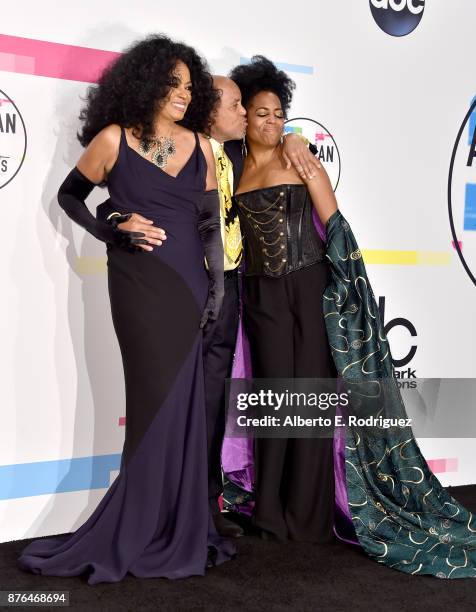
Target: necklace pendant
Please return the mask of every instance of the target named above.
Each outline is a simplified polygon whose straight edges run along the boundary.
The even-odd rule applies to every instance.
[[[153,143],[149,141],[147,141],[141,140],[139,144],[139,151],[142,155],[147,156],[150,152]]]
[[[164,155],[164,153],[159,149],[158,149],[153,153],[152,158],[152,162],[157,166],[162,169],[166,166],[168,156]]]
[[[156,147],[151,156],[151,162],[153,163],[161,169],[165,168],[168,158],[174,155],[176,151],[175,141],[170,137],[164,137],[160,136],[148,142],[141,140],[139,146],[139,152],[146,157],[149,155],[153,147]]]

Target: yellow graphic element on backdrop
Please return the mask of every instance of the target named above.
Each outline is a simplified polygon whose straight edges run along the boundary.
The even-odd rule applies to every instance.
[[[362,253],[365,264],[403,265],[447,265],[451,263],[453,253],[447,252],[415,251],[407,250],[383,250],[363,249]]]
[[[415,251],[407,250],[386,250],[362,249],[361,252],[366,265],[378,264],[383,265],[450,265],[454,253],[448,252]],[[102,257],[79,257],[76,262],[75,269],[78,274],[84,275],[105,274],[107,270],[106,258]]]
[[[82,275],[101,274],[106,274],[107,270],[107,259],[104,257],[90,257],[85,256],[77,258],[75,266],[75,270],[78,274]]]

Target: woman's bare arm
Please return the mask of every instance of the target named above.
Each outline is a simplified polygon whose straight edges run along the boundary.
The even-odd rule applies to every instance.
[[[313,179],[308,179],[304,181],[311,197],[312,201],[322,223],[325,225],[334,212],[338,209],[337,201],[330,181],[327,173],[322,164],[319,164],[319,167],[315,176]]]
[[[110,125],[105,128],[95,136],[81,156],[77,164],[79,171],[92,182],[98,184],[106,180],[108,174],[116,162],[119,152],[121,129],[119,125]]]
[[[199,135],[199,141],[207,163],[206,191],[217,189],[216,164],[211,145],[208,139],[201,135]]]

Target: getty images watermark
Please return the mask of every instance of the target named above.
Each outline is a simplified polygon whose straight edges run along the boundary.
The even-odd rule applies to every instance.
[[[476,379],[415,379],[412,386],[403,386],[395,378],[360,380],[334,379],[232,379],[227,382],[227,435],[234,437],[333,437],[345,433],[347,427],[358,428],[367,436],[385,436],[388,431],[414,434],[418,437],[476,437]]]

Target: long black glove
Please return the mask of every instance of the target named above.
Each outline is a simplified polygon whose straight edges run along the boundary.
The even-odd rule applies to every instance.
[[[87,207],[85,201],[96,185],[86,177],[75,167],[67,176],[58,191],[58,202],[61,207],[71,219],[80,225],[98,239],[132,251],[139,249],[138,244],[147,244],[147,241],[140,239],[145,235],[140,232],[130,232],[119,229],[117,224],[127,220],[129,215],[114,218],[115,223],[111,224],[95,218]]]
[[[220,207],[218,193],[217,189],[205,192],[202,201],[202,205],[198,223],[198,228],[203,245],[208,268],[209,280],[209,291],[207,300],[199,327],[203,328],[208,321],[215,321],[218,317],[221,307],[224,295],[224,253],[223,244],[221,236],[220,215]]]
[[[112,214],[116,212],[114,208],[112,207],[110,197],[105,201],[96,207],[96,216],[98,220],[105,221],[109,221],[108,217]]]

